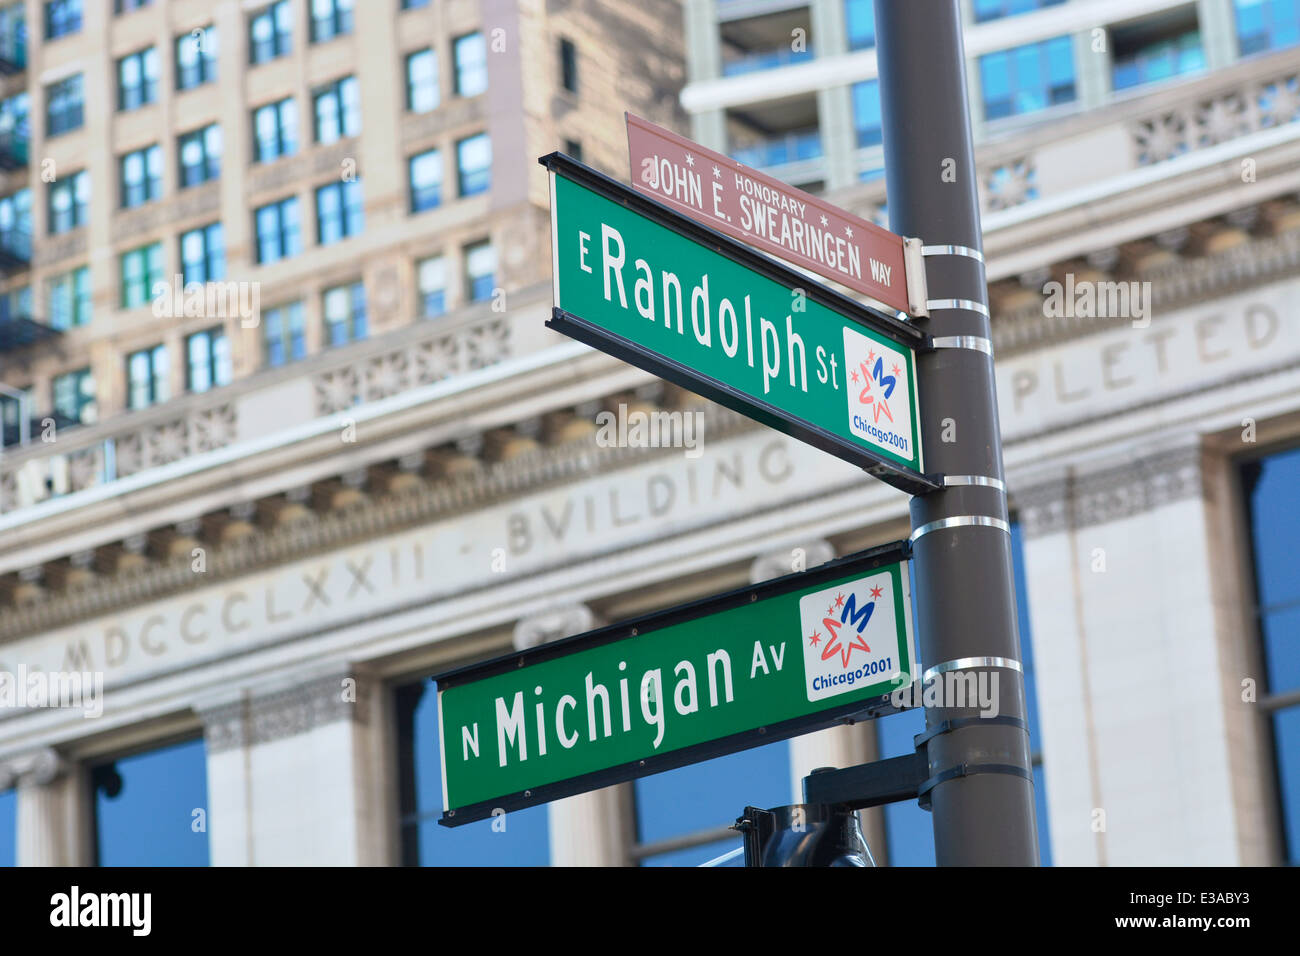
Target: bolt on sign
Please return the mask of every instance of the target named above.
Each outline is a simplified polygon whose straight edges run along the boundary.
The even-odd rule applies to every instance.
[[[819,567],[440,675],[437,680],[445,825],[453,826],[756,746],[853,719],[863,719],[894,711],[888,694],[911,681],[916,670],[906,543],[898,542],[834,561]]]
[[[561,155],[552,153],[541,160],[551,171],[554,307],[549,326],[850,462],[911,494],[938,487],[934,478],[924,475],[915,364],[916,351],[929,346],[929,336],[914,326],[880,314]]]
[[[920,241],[907,239],[630,113],[626,115],[632,185],[639,191],[708,226],[825,277],[896,310],[919,316],[927,315],[925,273]]]

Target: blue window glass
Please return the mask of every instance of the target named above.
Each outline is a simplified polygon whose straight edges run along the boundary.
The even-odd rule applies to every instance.
[[[1031,112],[1074,100],[1076,95],[1074,73],[1072,40],[1069,35],[988,54],[979,59],[986,120]]]
[[[845,12],[849,49],[854,50],[871,47],[875,45],[874,0],[846,0]]]
[[[508,813],[494,831],[492,819],[450,829],[437,824],[443,810],[437,697],[434,683],[427,679],[396,689],[399,793],[402,862],[406,865],[435,866],[546,866],[550,859],[547,807],[540,806]]]
[[[990,20],[1027,13],[1041,8],[1058,5],[1066,0],[973,0],[973,11],[976,22],[984,22]]]
[[[1116,49],[1113,61],[1112,86],[1116,91],[1205,69],[1205,60],[1199,30],[1192,30],[1175,37],[1162,38],[1131,50]]]
[[[1300,686],[1300,572],[1294,561],[1295,542],[1300,534],[1300,509],[1295,508],[1295,489],[1300,486],[1300,448],[1243,465],[1242,482],[1247,499],[1256,588],[1256,612],[1263,649],[1264,687],[1259,699],[1260,708],[1270,721],[1276,765],[1276,782],[1282,827],[1283,859],[1292,865],[1300,864],[1300,706],[1293,698]]]
[[[263,326],[265,331],[267,364],[276,367],[306,357],[304,329],[303,308],[301,301],[270,310],[263,313]]]
[[[639,779],[634,783],[638,837],[640,845],[731,826],[748,805],[765,808],[792,804],[789,742],[780,742]],[[710,843],[643,858],[646,866],[696,866],[741,846],[740,833]],[[743,865],[743,859],[735,858],[729,865]]]
[[[130,756],[91,769],[93,794],[96,864],[102,866],[208,866],[206,748],[201,738]]]
[[[490,139],[486,133],[480,133],[457,142],[457,155],[460,196],[466,197],[487,191],[490,187],[492,153]]]
[[[852,91],[854,122],[858,147],[874,146],[882,143],[882,118],[879,94],[879,87],[877,79],[854,84]]]
[[[1300,0],[1235,0],[1237,32],[1240,52],[1242,56],[1265,51],[1279,49],[1300,44]]]
[[[1042,757],[1036,675],[1031,631],[1023,549],[1023,533],[1019,521],[1013,521],[1011,527],[1011,541],[1020,645],[1033,764],[1036,819],[1041,865],[1051,866],[1051,858],[1045,783],[1045,775]]]
[[[11,789],[0,793],[0,867],[11,867],[16,866],[16,838],[17,834],[16,813],[16,791]]]

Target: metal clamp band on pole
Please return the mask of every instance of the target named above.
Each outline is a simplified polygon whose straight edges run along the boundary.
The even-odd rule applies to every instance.
[[[943,348],[960,348],[969,349],[981,352],[991,357],[993,356],[992,343],[988,338],[977,336],[942,336],[933,338],[930,343],[931,347],[936,349]]]
[[[972,486],[991,487],[1005,493],[1006,489],[1005,483],[1000,479],[983,476],[969,476],[945,475],[942,482],[946,487],[963,486]]]
[[[978,250],[964,245],[950,244],[923,245],[921,252],[923,256],[932,256],[947,255],[968,257],[977,260],[981,263],[985,262],[985,256]]]
[[[996,517],[981,515],[961,515],[936,520],[925,524],[913,530],[908,540],[914,542],[923,535],[936,531],[963,526],[983,526],[996,528],[1010,534],[1010,527],[1007,521]]]
[[[996,773],[1017,776],[1032,782],[1032,773],[1024,768],[1016,765],[995,763],[962,763],[939,772],[927,779],[918,789],[918,799],[923,809],[928,808],[930,801],[926,799],[929,792],[939,784],[963,777],[979,774]]]
[[[976,300],[960,298],[952,298],[948,299],[931,299],[927,301],[926,305],[929,310],[940,309],[962,309],[979,313],[986,317],[991,316],[988,307],[984,304]]]
[[[999,667],[1023,673],[1023,668],[1021,662],[1012,658],[996,657],[971,657],[952,660],[935,665],[927,669],[922,676],[923,683],[932,677],[946,672],[984,667]]]
[[[985,725],[1000,725],[1017,727],[1028,734],[1028,725],[1024,719],[1010,715],[997,715],[988,717],[976,716],[946,720],[920,734],[914,735],[914,747],[918,750],[927,742],[934,737],[948,733],[966,726]]]

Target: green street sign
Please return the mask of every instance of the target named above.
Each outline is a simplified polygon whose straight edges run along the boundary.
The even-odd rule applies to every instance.
[[[929,347],[929,337],[915,326],[878,313],[737,242],[559,154],[540,160],[550,169],[554,298],[553,316],[547,325],[852,463],[911,494],[939,488],[938,480],[924,474],[915,363],[916,350]]]
[[[900,542],[850,556],[812,569],[437,676],[445,825],[453,826],[794,736],[844,721],[894,712],[889,693],[911,682],[916,673],[906,543]]]

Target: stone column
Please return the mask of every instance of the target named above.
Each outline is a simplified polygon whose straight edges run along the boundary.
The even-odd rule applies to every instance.
[[[551,862],[553,866],[630,866],[630,853],[635,837],[632,784],[625,783],[551,802],[548,809]],[[515,628],[514,642],[517,649],[523,650],[590,630],[598,625],[592,612],[586,605],[574,604],[553,609],[520,620]]]
[[[1266,727],[1252,704],[1242,702],[1242,679],[1257,676],[1248,661],[1254,636],[1244,626],[1253,597],[1238,570],[1248,558],[1233,550],[1234,497],[1205,462],[1215,460],[1195,435],[1171,435],[1127,448],[1113,448],[1102,458],[1041,467],[1009,479],[1023,532],[1027,592],[1036,670],[1040,731],[1053,862],[1059,865],[1237,866],[1276,863],[1270,856],[1271,771]]]
[[[90,862],[82,811],[84,804],[78,784],[81,778],[75,767],[69,765],[53,748],[43,748],[0,764],[0,789],[17,784],[17,828],[16,861],[18,866],[66,866],[85,865]]]
[[[873,723],[839,726],[790,738],[791,803],[803,803],[802,779],[816,767],[845,768],[873,761],[879,757]],[[818,539],[766,554],[756,559],[751,566],[750,579],[754,584],[797,571],[815,567],[835,558],[834,550],[828,541]],[[864,834],[878,862],[882,860],[885,838],[883,811],[875,808],[859,812]]]
[[[204,722],[208,757],[209,829],[212,865],[383,865],[391,860],[387,789],[391,776],[386,765],[380,697],[373,679],[358,667],[341,665],[280,676],[271,682],[236,691],[227,700],[205,700],[195,706]]]

